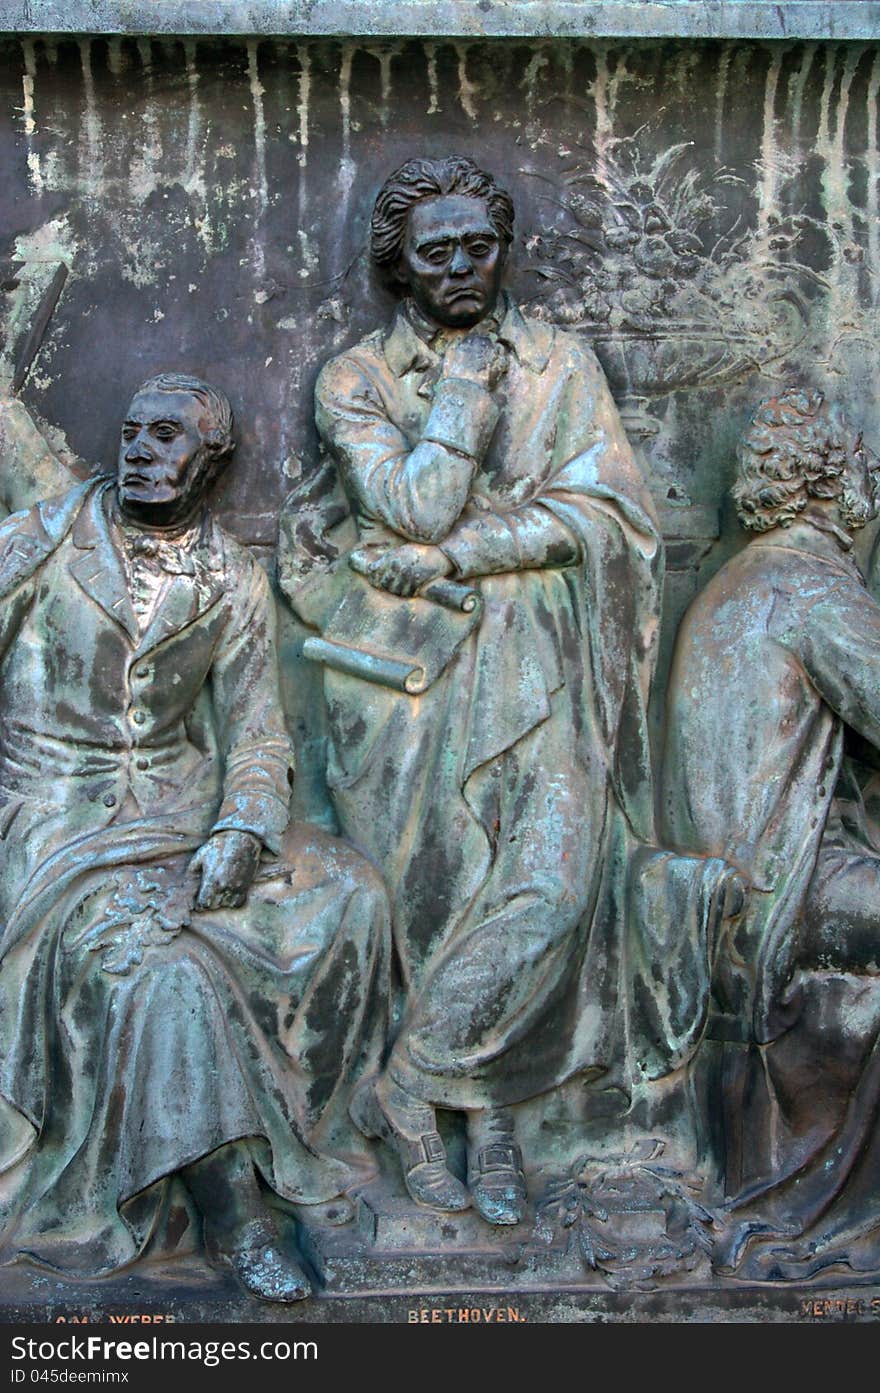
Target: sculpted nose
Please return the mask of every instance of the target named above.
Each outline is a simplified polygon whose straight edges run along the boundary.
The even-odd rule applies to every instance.
[[[140,461],[151,462],[154,456],[146,442],[139,438],[137,438],[129,444],[124,454],[125,461],[128,463],[135,463]]]
[[[459,244],[455,250],[450,266],[450,274],[455,275],[461,275],[469,273],[472,268],[472,264],[463,247]]]

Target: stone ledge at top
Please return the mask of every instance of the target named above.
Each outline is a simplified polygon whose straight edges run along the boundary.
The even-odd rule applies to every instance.
[[[820,39],[859,40],[880,38],[880,3],[873,0],[689,0],[493,0],[0,0],[0,33],[186,36],[195,35],[336,37],[565,38]]]

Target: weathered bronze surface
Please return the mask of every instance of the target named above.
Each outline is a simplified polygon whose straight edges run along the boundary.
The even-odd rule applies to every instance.
[[[673,845],[721,857],[740,868],[749,887],[747,903],[717,961],[707,1055],[715,1054],[709,1104],[720,1127],[727,1230],[716,1246],[715,1269],[782,1278],[810,1275],[842,1263],[859,1273],[878,1269],[875,1140],[878,959],[875,908],[880,856],[874,803],[878,737],[876,693],[880,607],[869,594],[853,550],[854,535],[877,516],[879,462],[815,390],[793,389],[762,404],[742,445],[734,495],[742,525],[758,535],[714,577],[688,611],[679,631],[670,684],[664,790],[668,836]]]
[[[6,920],[0,965],[0,1310],[49,1318],[62,1298],[93,1314],[129,1304],[192,1314],[381,1319],[374,1293],[401,1293],[398,1319],[425,1300],[468,1310],[488,1301],[542,1319],[808,1316],[813,1298],[872,1305],[877,1281],[877,1049],[875,583],[876,302],[880,260],[880,49],[848,4],[837,43],[822,5],[783,41],[575,37],[576,9],[626,25],[621,6],[568,5],[555,35],[469,40],[476,6],[446,38],[309,38],[333,18],[311,10],[291,37],[196,38],[182,9],[178,37],[2,38],[0,361],[0,615],[0,895]],[[744,33],[775,34],[779,6],[740,8]],[[666,6],[663,32],[693,33],[695,6]]]
[[[401,1155],[411,1196],[442,1211],[474,1207],[490,1224],[513,1225],[524,1218],[526,1194],[513,1105],[545,1094],[575,1075],[631,1094],[633,1078],[678,1066],[702,1020],[708,916],[729,875],[723,861],[693,862],[694,896],[664,928],[655,921],[666,878],[684,875],[674,858],[662,857],[662,874],[633,852],[653,843],[653,801],[647,711],[659,623],[662,545],[652,503],[597,361],[574,335],[525,316],[499,288],[514,225],[511,198],[471,161],[409,161],[382,185],[372,218],[370,252],[403,297],[391,324],[326,365],[315,388],[318,429],[351,506],[355,546],[326,564],[339,528],[340,500],[327,491],[328,536],[311,508],[305,557],[297,545],[301,491],[284,504],[279,564],[282,586],[302,619],[322,631],[304,650],[324,663],[329,732],[328,781],[343,832],[381,868],[392,894],[394,937],[403,993],[400,1022],[382,1079],[355,1107],[369,1135],[390,1133]],[[445,1167],[434,1114],[436,1107],[466,1114],[468,1194]],[[655,990],[675,958],[683,972],[682,997],[668,1018]]]
[[[3,1256],[86,1277],[117,1271],[153,1242],[174,1201],[168,1190],[177,1178],[200,1219],[207,1253],[233,1267],[249,1290],[266,1299],[292,1302],[310,1294],[309,1280],[285,1247],[260,1193],[257,1172],[271,1195],[303,1205],[332,1200],[375,1171],[348,1118],[349,1095],[358,1071],[377,1067],[385,1040],[388,909],[375,872],[327,834],[288,821],[291,748],[279,699],[273,605],[266,576],[248,552],[214,524],[202,498],[233,448],[229,402],[197,378],[165,374],[138,389],[123,425],[116,480],[98,478],[11,516],[3,526],[0,800],[2,807],[2,1041],[3,1169],[10,1176],[3,1225]]]

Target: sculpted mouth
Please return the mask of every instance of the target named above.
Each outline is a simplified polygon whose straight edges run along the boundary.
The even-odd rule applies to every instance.
[[[131,473],[123,476],[120,480],[120,485],[124,490],[153,491],[160,489],[165,485],[166,481],[162,475]]]

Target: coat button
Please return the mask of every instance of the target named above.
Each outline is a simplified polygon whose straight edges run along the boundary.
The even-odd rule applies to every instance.
[[[141,666],[135,669],[135,676],[142,679],[147,678],[150,671],[148,666]]]
[[[143,758],[139,758],[136,763],[138,769],[143,771],[148,769],[149,763],[147,759]]]
[[[132,718],[135,724],[142,725],[146,719],[145,714],[142,710],[135,710],[132,715]]]
[[[104,796],[103,803],[109,808],[116,806],[116,797],[111,793],[109,793]]]

